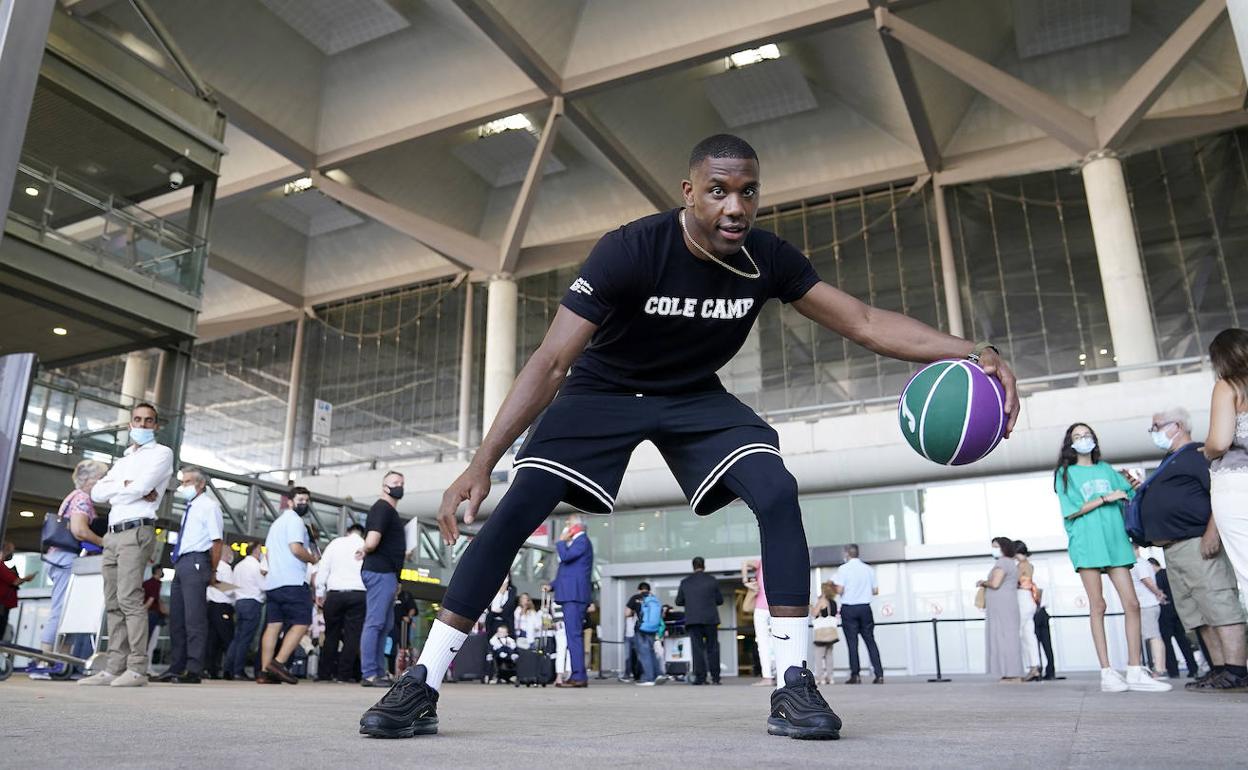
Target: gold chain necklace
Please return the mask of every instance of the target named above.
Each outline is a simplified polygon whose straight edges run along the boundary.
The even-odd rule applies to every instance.
[[[735,274],[748,279],[757,279],[761,277],[761,271],[743,244],[741,250],[750,262],[754,270],[752,275],[736,268],[711,254],[693,239],[688,230],[685,221],[685,211],[683,208],[679,214],[679,218],[683,233],[689,242],[703,255],[708,259]]]

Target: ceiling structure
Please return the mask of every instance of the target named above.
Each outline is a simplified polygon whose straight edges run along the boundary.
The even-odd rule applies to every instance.
[[[1244,124],[1244,77],[1222,0],[799,0],[633,1],[593,0],[148,0],[231,120],[212,230],[200,333],[209,338],[295,317],[305,307],[463,272],[481,280],[495,273],[532,274],[582,260],[598,235],[629,220],[676,204],[690,146],[708,134],[731,130],[753,143],[762,159],[764,205],[773,206],[932,174],[942,185],[1075,164],[1088,152],[1106,148],[1127,152]],[[125,0],[66,3],[84,21],[110,34],[159,67],[164,64],[157,46]],[[145,208],[175,219],[188,207],[189,193],[180,191],[145,201]],[[730,53],[772,44],[778,57],[730,68]]]

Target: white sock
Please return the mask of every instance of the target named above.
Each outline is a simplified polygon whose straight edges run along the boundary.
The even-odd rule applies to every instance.
[[[790,666],[805,667],[810,647],[810,638],[809,617],[777,617],[773,615],[770,620],[771,642],[775,664],[775,679],[777,688],[784,686],[785,674]]]
[[[467,638],[467,634],[457,630],[439,620],[435,620],[417,663],[425,667],[427,671],[426,684],[439,691],[446,672],[464,640]]]

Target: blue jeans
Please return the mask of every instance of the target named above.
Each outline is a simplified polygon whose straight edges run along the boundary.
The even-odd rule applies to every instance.
[[[44,559],[46,566],[47,575],[53,586],[50,611],[40,636],[41,643],[49,645],[55,645],[57,628],[67,597],[68,582],[72,571],[72,564],[77,556],[73,554],[59,550],[53,553],[49,553]]]
[[[638,630],[633,637],[633,641],[642,669],[641,682],[654,681],[660,672],[660,663],[654,648],[656,633],[649,633]]]
[[[366,678],[385,675],[385,644],[393,623],[393,610],[398,584],[398,576],[394,573],[380,573],[362,570],[361,577],[366,589],[366,614],[360,642],[361,675]]]
[[[247,657],[260,624],[263,604],[255,599],[239,599],[235,605],[235,619],[236,625],[234,637],[227,651],[223,669],[237,677],[243,676]]]

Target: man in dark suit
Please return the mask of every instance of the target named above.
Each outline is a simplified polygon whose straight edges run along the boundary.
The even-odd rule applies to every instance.
[[[591,578],[593,565],[593,549],[580,517],[574,513],[569,519],[556,546],[560,562],[555,578],[551,585],[556,603],[561,604],[571,670],[571,676],[565,681],[557,683],[556,687],[575,688],[587,688],[583,630],[587,608],[592,598]]]
[[[720,685],[720,660],[717,634],[719,622],[718,606],[723,605],[723,597],[717,580],[705,572],[704,559],[699,556],[692,560],[693,574],[682,580],[674,603],[685,607],[685,627],[689,634],[692,648],[693,670],[689,684],[701,685],[706,683],[708,670],[713,684]]]

